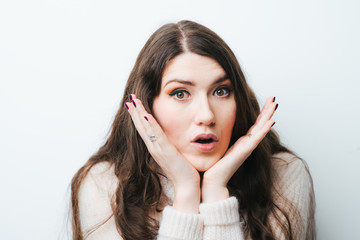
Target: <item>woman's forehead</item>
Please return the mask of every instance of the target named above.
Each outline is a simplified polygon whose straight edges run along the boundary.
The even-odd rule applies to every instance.
[[[195,86],[197,81],[205,81],[207,82],[222,81],[227,78],[226,74],[224,70],[217,61],[211,58],[192,53],[183,53],[172,59],[166,67],[162,76],[162,88],[170,83],[179,82],[187,83]]]

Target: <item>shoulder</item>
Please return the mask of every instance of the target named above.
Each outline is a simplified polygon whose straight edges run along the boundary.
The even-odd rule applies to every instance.
[[[114,168],[113,164],[106,162],[102,162],[96,164],[92,166],[85,178],[81,184],[78,197],[79,201],[79,205],[80,221],[83,229],[89,229],[89,227],[93,226],[106,219],[112,215],[112,207],[113,197],[115,192],[118,185],[118,180],[114,172]]]
[[[114,172],[114,165],[108,162],[100,162],[91,167],[91,168],[88,173],[81,185],[80,192],[86,192],[90,191],[101,192],[107,192],[110,194],[114,192],[116,187],[118,184],[118,180]]]
[[[302,159],[291,153],[283,152],[272,155],[272,163],[274,171],[274,179],[275,187],[279,188],[283,192],[287,190],[292,192],[299,191],[311,191],[312,187],[312,179],[306,161]]]
[[[272,160],[274,171],[274,200],[278,206],[288,214],[297,239],[309,239],[309,236],[313,233],[314,225],[314,218],[315,202],[312,178],[309,171],[306,161],[290,153],[283,152],[273,155]]]
[[[272,157],[272,164],[276,174],[282,175],[283,174],[294,174],[309,175],[309,170],[306,161],[302,159],[291,153],[285,152],[279,152],[281,153],[274,154]]]

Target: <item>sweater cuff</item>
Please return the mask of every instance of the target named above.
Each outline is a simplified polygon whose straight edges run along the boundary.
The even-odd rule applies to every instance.
[[[170,206],[166,206],[163,211],[161,223],[160,222],[159,235],[161,237],[165,237],[165,239],[178,239],[195,240],[202,239],[203,235],[203,229],[204,221],[201,215],[199,214],[185,213],[177,210]]]
[[[212,203],[204,203],[200,204],[199,209],[201,215],[203,216],[205,225],[225,225],[235,223],[240,221],[240,219],[238,209],[238,200],[234,197],[230,197],[230,198],[220,201]]]

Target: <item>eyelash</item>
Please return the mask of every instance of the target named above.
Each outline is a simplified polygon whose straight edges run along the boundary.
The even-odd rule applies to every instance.
[[[214,95],[217,91],[222,90],[224,90],[228,92],[224,95],[226,96],[218,96],[221,97],[226,97],[230,96],[230,95],[232,91],[232,89],[226,86],[222,86],[218,87],[216,90],[215,88]]]
[[[185,90],[183,89],[176,89],[173,91],[168,95],[173,96],[177,99],[180,100],[184,100],[184,98],[179,98],[175,96],[180,93],[184,93],[188,95],[190,94]]]
[[[179,100],[183,100],[187,98],[185,97],[181,98],[177,97],[177,94],[181,93],[185,93],[186,96],[190,95],[189,92],[183,89],[176,89],[169,94],[169,95],[174,97]],[[213,94],[216,96],[216,92],[220,90],[226,91],[226,93],[222,96],[217,96],[223,98],[223,97],[227,97],[231,94],[232,90],[232,89],[226,86],[221,86],[215,89]]]

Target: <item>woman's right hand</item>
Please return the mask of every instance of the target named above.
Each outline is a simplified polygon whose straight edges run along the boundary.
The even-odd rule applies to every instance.
[[[200,177],[198,171],[183,157],[169,140],[154,117],[146,111],[141,102],[133,93],[129,97],[131,102],[126,102],[125,105],[127,107],[133,122],[139,134],[146,145],[149,152],[153,158],[161,168],[167,177],[173,184],[175,192],[175,196],[173,206],[175,209],[186,212],[198,213],[198,209],[200,202]]]

